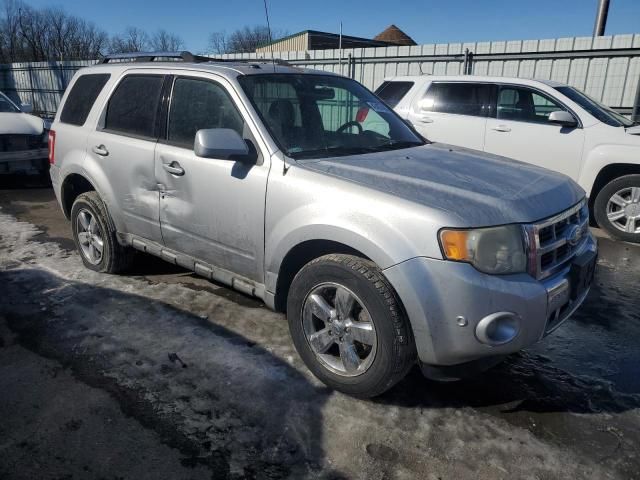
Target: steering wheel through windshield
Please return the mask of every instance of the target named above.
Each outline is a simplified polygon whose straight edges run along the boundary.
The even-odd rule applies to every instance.
[[[339,127],[336,131],[338,133],[342,133],[346,130],[350,128],[355,126],[358,130],[358,134],[362,134],[364,130],[362,126],[359,122],[355,121],[348,121]]]

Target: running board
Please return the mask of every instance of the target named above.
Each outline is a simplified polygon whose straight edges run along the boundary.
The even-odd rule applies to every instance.
[[[269,304],[266,298],[264,285],[253,281],[222,268],[212,265],[180,252],[168,248],[156,242],[131,234],[124,234],[118,233],[119,240],[124,245],[130,246],[137,250],[156,256],[168,262],[185,268],[192,271],[198,275],[213,281],[221,283],[247,295],[256,297],[264,301]]]

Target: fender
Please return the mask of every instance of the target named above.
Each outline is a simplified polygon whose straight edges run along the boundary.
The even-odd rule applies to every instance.
[[[61,182],[60,183],[60,201],[62,204],[62,187],[69,175],[76,174],[85,178],[93,187],[107,207],[107,209],[117,231],[124,231],[124,226],[121,216],[114,214],[118,210],[113,208],[114,200],[114,193],[112,188],[102,169],[98,168],[89,161],[84,151],[82,153],[83,159],[78,161],[80,151],[75,151],[65,157],[64,167],[60,173]]]
[[[601,171],[606,167],[615,164],[637,165],[640,170],[640,141],[638,145],[626,144],[602,144],[590,150],[585,159],[578,181],[581,186],[592,198],[595,181]]]
[[[275,292],[277,278],[283,260],[292,249],[301,243],[312,240],[326,240],[340,243],[358,251],[373,261],[379,268],[384,269],[416,256],[430,256],[434,258],[442,258],[438,245],[434,240],[437,234],[432,225],[427,224],[408,202],[388,202],[373,192],[364,197],[356,193],[337,196],[321,191],[319,195],[312,195],[313,201],[296,207],[280,217],[277,213],[281,199],[274,199],[267,210],[267,219],[265,232],[265,282],[267,291]],[[417,236],[421,240],[416,244],[415,229],[419,229],[424,234]],[[326,184],[319,190],[316,182],[315,191],[332,188]],[[271,192],[287,191],[279,188],[272,188]],[[272,213],[275,223],[271,224],[270,217]],[[331,183],[332,179],[327,179],[327,183]]]

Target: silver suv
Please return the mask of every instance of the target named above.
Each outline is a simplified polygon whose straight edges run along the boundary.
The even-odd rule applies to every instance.
[[[286,312],[293,341],[306,366],[329,387],[361,397],[378,395],[397,383],[418,360],[426,375],[451,378],[492,365],[504,356],[537,342],[571,315],[587,295],[596,263],[596,244],[589,230],[585,192],[567,177],[540,168],[476,151],[427,142],[368,90],[353,80],[336,75],[268,63],[202,62],[185,54],[183,63],[141,54],[135,62],[109,60],[77,72],[62,101],[50,135],[51,176],[57,197],[71,225],[84,265],[95,271],[113,273],[125,270],[134,250],[145,251],[262,300],[271,308]]]

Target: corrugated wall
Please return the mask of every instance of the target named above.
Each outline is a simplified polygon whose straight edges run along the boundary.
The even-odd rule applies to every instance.
[[[473,53],[473,74],[485,75],[531,77],[556,80],[576,86],[599,101],[630,114],[640,76],[640,33],[601,37],[574,37],[553,39],[458,43],[389,47],[306,51],[274,51],[276,57],[306,67],[349,75],[348,58],[355,59],[351,71],[355,79],[374,90],[386,77],[409,74],[438,74],[461,75],[463,71],[464,53],[467,49]],[[77,62],[48,62],[4,65],[0,66],[0,88],[11,96],[33,104],[36,111],[53,114],[65,88],[76,69],[94,63],[94,61]],[[265,52],[229,55],[224,58],[246,60],[270,58],[270,51]]]
[[[571,37],[554,39],[432,44],[413,46],[343,49],[341,63],[339,50],[275,52],[276,57],[311,68],[349,75],[348,57],[355,58],[355,78],[370,89],[376,89],[385,77],[410,74],[463,75],[464,52],[468,49],[473,55],[473,74],[548,79],[573,85],[609,106],[627,111],[632,108],[640,73],[640,33],[600,37]],[[249,59],[271,57],[267,53],[226,57]]]
[[[274,42],[272,45],[267,46],[256,49],[256,53],[268,52],[272,51],[276,52],[287,51],[302,51],[307,49],[309,44],[308,41],[309,35],[306,31],[301,34],[285,38],[279,41]]]
[[[35,112],[48,116],[53,116],[67,86],[78,69],[96,63],[95,59],[86,61],[16,63],[8,65],[0,65],[0,90],[18,103],[32,103]]]

